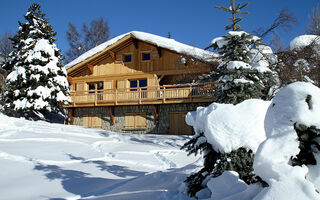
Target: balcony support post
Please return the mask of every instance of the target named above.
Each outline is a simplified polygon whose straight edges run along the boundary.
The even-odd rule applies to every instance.
[[[157,111],[157,107],[154,105],[152,105],[153,110],[155,118],[156,125],[157,124],[159,123],[159,115]]]
[[[114,126],[114,108],[113,107],[109,108],[111,107],[107,107],[109,116],[110,116],[112,126],[113,124]]]

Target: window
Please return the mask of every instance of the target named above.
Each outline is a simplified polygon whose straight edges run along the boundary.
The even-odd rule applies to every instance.
[[[130,54],[126,54],[124,55],[123,56],[123,62],[131,62],[132,60],[132,55]]]
[[[92,83],[88,83],[89,94],[90,93],[95,93],[96,90],[98,90],[97,93],[102,93],[103,87],[103,82],[94,82]]]
[[[151,58],[150,53],[142,53],[142,60],[145,61],[151,60]]]
[[[96,83],[88,83],[89,93],[94,93],[95,91],[95,87]]]
[[[97,95],[97,100],[103,100],[103,82],[95,82],[93,83],[88,83],[89,93],[89,94],[92,93],[90,94],[95,93],[101,93]]]
[[[125,116],[125,129],[145,129],[146,127],[146,114],[144,113],[126,113]]]
[[[142,79],[138,80],[130,80],[130,88],[133,88],[131,89],[130,90],[130,91],[134,91],[138,90],[135,88],[147,87],[147,79]],[[146,88],[142,88],[142,90],[146,90]]]

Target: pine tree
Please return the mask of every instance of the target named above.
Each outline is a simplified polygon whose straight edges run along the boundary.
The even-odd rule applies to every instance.
[[[57,34],[45,18],[45,14],[42,13],[38,4],[34,3],[28,10],[25,16],[26,23],[19,22],[20,27],[16,35],[12,38],[14,46],[14,50],[9,56],[9,60],[6,64],[6,69],[12,69],[12,71],[7,77],[8,90],[5,95],[6,107],[22,114],[28,119],[40,113],[56,112],[60,111],[60,103],[69,103],[69,91],[66,71],[62,63],[62,56],[59,50],[54,43],[57,40],[53,37]]]
[[[272,95],[271,89],[276,83],[276,79],[275,74],[267,67],[274,58],[263,57],[262,52],[269,48],[261,44],[261,39],[243,31],[239,23],[242,19],[235,16],[237,14],[249,14],[240,10],[249,4],[247,3],[243,5],[239,4],[236,7],[234,0],[231,0],[231,7],[229,8],[218,6],[219,9],[232,13],[232,24],[226,25],[226,30],[233,29],[224,36],[214,39],[211,46],[218,51],[222,58],[222,62],[215,71],[201,77],[205,80],[210,79],[217,82],[215,93],[217,103],[237,104],[247,99],[255,98],[270,99]],[[236,149],[228,153],[219,152],[215,151],[212,145],[207,142],[204,133],[196,133],[192,139],[186,143],[183,147],[191,154],[203,153],[204,159],[204,165],[202,169],[196,173],[188,177],[185,181],[188,188],[188,192],[191,197],[196,197],[197,192],[205,188],[210,177],[215,177],[220,176],[225,170],[236,171],[239,175],[239,177],[249,185],[262,180],[253,173],[253,166],[254,153],[252,150],[243,148]]]

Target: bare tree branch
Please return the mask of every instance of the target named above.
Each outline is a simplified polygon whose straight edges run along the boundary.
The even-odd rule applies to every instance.
[[[308,24],[306,32],[307,34],[320,35],[320,19],[319,6],[315,7],[317,8],[313,8],[312,13],[312,14],[308,16],[309,18],[309,24]]]
[[[5,32],[1,38],[0,39],[0,56],[3,57],[4,61],[5,62],[6,62],[8,58],[10,53],[11,53],[13,49],[13,45],[11,40],[9,39],[14,36],[13,35],[11,32]]]
[[[298,22],[297,18],[293,15],[295,14],[289,12],[288,8],[285,8],[280,11],[278,16],[277,17],[273,22],[269,28],[259,28],[251,33],[259,37],[264,38],[271,33],[278,29],[282,29],[286,31],[286,32],[290,32],[292,28],[293,24],[297,24]]]
[[[80,56],[82,54],[104,42],[108,40],[109,38],[109,27],[107,21],[104,20],[102,16],[98,19],[94,19],[91,21],[89,26],[85,23],[83,23],[82,27],[82,31],[80,34],[77,29],[73,24],[69,22],[68,27],[68,31],[66,32],[67,36],[67,39],[70,47],[68,51],[66,53],[66,62],[69,62]]]

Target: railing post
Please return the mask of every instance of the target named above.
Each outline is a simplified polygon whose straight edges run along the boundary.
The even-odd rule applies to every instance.
[[[141,92],[141,88],[138,88],[138,93],[139,97],[138,95],[139,100],[139,104],[141,104],[141,97],[142,93]]]
[[[117,103],[118,97],[118,89],[116,87],[115,91],[114,95],[115,93],[115,105],[119,104]]]
[[[190,90],[189,94],[190,100],[191,103],[192,101],[193,93],[191,92],[193,92],[192,88],[192,84],[190,84],[189,90]]]
[[[163,86],[163,102],[164,104],[166,102],[166,98],[165,100],[166,96],[166,88],[167,87]]]
[[[97,90],[95,90],[95,94],[94,99],[95,97],[94,101],[95,99],[95,107],[97,104]]]

